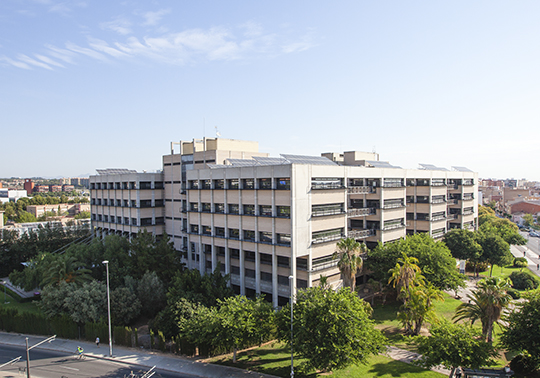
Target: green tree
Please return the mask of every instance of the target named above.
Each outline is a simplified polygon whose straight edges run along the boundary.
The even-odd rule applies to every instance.
[[[441,365],[451,370],[449,377],[453,377],[455,370],[459,367],[465,367],[474,369],[494,364],[494,359],[498,354],[494,347],[481,338],[478,330],[469,326],[464,326],[460,324],[453,324],[445,320],[433,325],[430,330],[431,336],[427,337],[423,336],[415,339],[421,358],[416,362],[421,366],[428,368]]]
[[[131,321],[139,316],[141,311],[141,303],[134,292],[125,287],[120,287],[110,292],[111,300],[111,313],[112,323],[116,325],[128,325]]]
[[[482,248],[477,241],[475,232],[465,229],[453,229],[446,233],[443,240],[454,258],[464,260],[479,261],[482,253]]]
[[[418,264],[426,280],[430,282],[436,287],[441,290],[455,290],[459,287],[464,285],[464,277],[457,271],[455,258],[453,258],[449,250],[444,243],[437,242],[428,235],[424,233],[410,235],[405,238],[391,243],[379,244],[376,248],[368,252],[368,257],[365,263],[367,270],[371,271],[374,279],[383,282],[388,282],[391,276],[390,269],[394,268],[399,258],[405,253],[409,256],[418,259]]]
[[[37,222],[37,218],[32,214],[23,210],[21,210],[20,212],[19,210],[17,217],[15,218],[15,222],[18,223],[28,223]]]
[[[522,218],[524,222],[524,225],[528,227],[532,226],[534,222],[534,218],[533,218],[532,214],[524,214]]]
[[[262,339],[271,335],[261,335],[259,327],[265,323],[274,323],[273,316],[273,309],[271,304],[267,302],[261,297],[251,300],[243,296],[233,296],[225,299],[219,303],[219,309],[216,314],[219,320],[216,326],[217,330],[216,339],[219,340],[220,344],[227,349],[233,349],[233,363],[236,363],[236,357],[238,349],[259,341]]]
[[[479,244],[482,248],[482,253],[481,260],[491,263],[490,278],[492,275],[494,265],[503,266],[510,264],[513,259],[509,244],[501,237],[493,232],[480,232],[477,238]]]
[[[314,369],[329,371],[343,368],[355,364],[366,363],[369,355],[375,355],[384,350],[385,338],[374,326],[373,322],[369,318],[371,311],[370,306],[347,288],[343,288],[336,292],[332,290],[326,290],[319,287],[312,287],[298,292],[296,301],[294,305],[293,326],[294,330],[293,349],[300,357],[307,359],[300,367],[306,371]],[[278,314],[278,322],[279,338],[291,344],[290,321],[290,306],[285,306]]]
[[[67,254],[57,255],[52,256],[52,258],[48,263],[46,269],[43,273],[43,277],[42,286],[51,285],[57,285],[61,282],[74,283],[79,285],[83,283],[91,280],[90,270],[82,267],[82,264],[73,256]]]
[[[66,312],[72,319],[74,321],[81,325],[87,322],[98,322],[106,317],[107,312],[106,289],[106,284],[96,281],[92,281],[75,288],[71,284],[70,287],[74,289],[69,294],[64,300]]]
[[[137,282],[136,292],[138,299],[142,305],[142,312],[149,317],[153,317],[166,306],[166,294],[164,285],[155,272],[146,272],[141,279]]]
[[[507,325],[503,330],[501,337],[501,341],[504,346],[514,351],[524,354],[528,354],[539,370],[540,366],[540,291],[535,291],[522,295],[527,301],[517,304],[517,306],[508,316],[505,320]]]
[[[411,294],[409,300],[403,305],[398,313],[398,318],[409,333],[416,336],[420,334],[423,324],[427,320],[432,322],[436,320],[436,315],[434,309],[434,301],[444,301],[442,292],[429,283],[426,286],[422,285],[411,288]],[[414,323],[414,328],[410,328]]]
[[[361,271],[363,266],[363,260],[360,254],[365,253],[367,250],[366,244],[357,242],[354,238],[344,238],[337,242],[336,248],[337,246],[338,251],[334,252],[333,257],[335,259],[339,259],[338,263],[338,267],[340,270],[343,277],[345,286],[348,286],[354,292],[356,284],[356,274]]]
[[[91,215],[89,211],[81,211],[80,213],[75,215],[74,219],[90,219]]]
[[[491,343],[494,324],[499,322],[505,310],[511,302],[511,296],[506,292],[511,286],[511,281],[508,279],[503,279],[491,277],[482,280],[477,284],[477,289],[472,292],[472,296],[468,296],[471,300],[470,303],[461,303],[457,308],[454,318],[456,322],[465,319],[469,319],[473,325],[476,320],[480,320],[482,327],[482,335],[487,342]]]

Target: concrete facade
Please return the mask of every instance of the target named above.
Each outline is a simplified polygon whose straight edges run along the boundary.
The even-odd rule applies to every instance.
[[[293,286],[300,288],[318,285],[321,275],[328,277],[328,281],[335,289],[343,284],[336,260],[331,259],[339,239],[351,237],[373,247],[379,242],[387,243],[417,232],[426,232],[439,239],[451,228],[476,228],[478,200],[478,175],[465,169],[445,170],[440,168],[407,170],[380,161],[378,154],[357,152],[327,153],[320,157],[284,155],[277,159],[258,152],[257,143],[219,139],[205,139],[178,143],[171,145],[171,154],[163,156],[163,175],[154,179],[163,181],[163,189],[153,188],[150,192],[164,200],[164,231],[168,234],[188,267],[203,272],[210,272],[220,265],[222,272],[231,275],[231,284],[235,292],[248,295],[265,294],[276,306],[286,303],[290,294],[289,276],[293,276]],[[131,179],[113,175],[91,176],[92,224],[102,231],[126,234],[121,225],[110,222],[111,210],[110,201],[124,200],[115,187],[141,179],[135,173]],[[174,145],[180,145],[180,153],[174,153]],[[106,213],[109,217],[107,225],[103,220]]]

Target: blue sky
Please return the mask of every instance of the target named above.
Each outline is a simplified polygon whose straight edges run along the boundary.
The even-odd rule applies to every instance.
[[[216,126],[223,138],[259,140],[260,150],[274,156],[283,153],[318,155],[322,151],[376,150],[383,160],[411,169],[423,162],[445,167],[466,166],[484,177],[540,179],[540,173],[534,163],[540,152],[540,2],[536,1],[265,1],[193,1],[1,0],[0,5],[0,177],[71,176],[94,174],[96,168],[116,167],[143,170],[161,169],[161,156],[170,152],[170,142],[215,136]]]

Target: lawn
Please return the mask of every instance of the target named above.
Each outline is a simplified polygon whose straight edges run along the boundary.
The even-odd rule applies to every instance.
[[[21,298],[14,299],[16,298],[8,293],[10,292],[6,292],[5,299],[4,298],[4,294],[2,286],[0,286],[0,308],[5,308],[9,309],[14,308],[22,312],[29,312],[37,314],[41,312],[37,305],[33,302],[16,302]],[[10,303],[4,303],[8,301]]]
[[[206,360],[207,362],[236,367],[282,377],[290,377],[290,351],[283,343],[273,342],[259,348],[255,348],[238,354],[236,365],[232,363],[232,355],[221,356]],[[379,355],[371,357],[367,365],[353,366],[342,370],[334,371],[330,376],[339,378],[358,377],[380,377],[384,378],[397,377],[407,378],[411,377],[434,378],[439,378],[443,377],[441,374],[424,369]],[[295,376],[300,377],[308,377],[312,378],[325,376],[329,375],[322,373],[312,373],[304,376],[295,370]],[[295,359],[295,368],[303,361],[301,359]]]

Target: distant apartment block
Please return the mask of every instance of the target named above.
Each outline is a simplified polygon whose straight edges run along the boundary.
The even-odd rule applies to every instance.
[[[331,259],[339,239],[351,237],[373,247],[379,242],[387,243],[417,232],[429,233],[433,238],[441,238],[450,228],[477,228],[478,175],[468,169],[457,167],[451,170],[423,164],[420,169],[403,169],[381,161],[377,154],[361,152],[326,153],[318,157],[291,155],[271,157],[258,151],[258,143],[216,138],[179,142],[179,154],[171,147],[171,154],[163,156],[163,173],[157,174],[105,170],[90,178],[93,227],[99,235],[116,234],[130,236],[143,227],[158,235],[166,231],[189,268],[208,273],[220,265],[222,272],[230,274],[232,287],[238,293],[249,295],[264,294],[276,305],[287,302],[290,291],[288,276],[294,276],[293,285],[300,288],[318,285],[323,274],[335,288],[342,284],[336,260]]]
[[[61,213],[66,213],[70,216],[74,216],[84,211],[90,211],[90,204],[61,204],[57,205],[27,205],[27,211],[37,217],[41,216],[47,212],[53,212],[58,213],[59,209]]]
[[[27,197],[27,194],[25,190],[20,190],[4,188],[0,188],[0,202],[2,203],[11,202],[15,202],[20,198]]]

